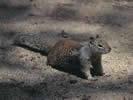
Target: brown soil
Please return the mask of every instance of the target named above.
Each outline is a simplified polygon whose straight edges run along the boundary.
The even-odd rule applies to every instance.
[[[133,4],[132,0],[67,0],[5,0],[1,0],[0,5],[0,70],[0,100],[133,100],[133,36]],[[103,64],[105,73],[109,73],[111,76],[96,77],[92,80],[86,80],[64,72],[59,71],[50,67],[51,66],[46,66],[46,57],[38,53],[19,47],[12,46],[12,41],[15,34],[19,34],[20,31],[24,33],[29,32],[33,33],[47,31],[51,30],[55,31],[59,31],[64,29],[67,32],[75,34],[82,34],[84,33],[97,34],[97,33],[102,35],[104,39],[108,41],[112,48],[112,52],[109,54],[103,56]]]

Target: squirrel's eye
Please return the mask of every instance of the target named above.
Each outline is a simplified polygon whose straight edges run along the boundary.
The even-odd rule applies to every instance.
[[[98,45],[99,47],[103,47],[103,45],[99,44]]]

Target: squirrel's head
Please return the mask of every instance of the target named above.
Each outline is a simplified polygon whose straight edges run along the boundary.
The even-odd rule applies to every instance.
[[[105,54],[110,52],[111,51],[111,47],[109,45],[105,40],[101,39],[102,38],[98,35],[97,35],[93,37],[90,37],[89,45],[90,45],[92,52],[100,54]]]

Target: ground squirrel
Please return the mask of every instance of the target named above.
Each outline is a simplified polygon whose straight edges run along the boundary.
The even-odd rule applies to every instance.
[[[16,35],[14,39],[14,43],[15,45],[25,47],[32,50],[33,51],[37,51],[47,56],[48,54],[48,64],[58,69],[59,69],[70,72],[70,73],[75,74],[80,77],[80,73],[83,73],[83,76],[87,77],[91,77],[90,70],[93,75],[103,75],[103,71],[101,61],[102,55],[111,51],[111,49],[107,42],[101,39],[98,35],[90,37],[90,34],[89,36],[85,34],[84,35],[76,34],[70,34],[66,33],[64,30],[59,33],[55,32],[45,32],[37,34],[32,34],[26,33],[28,34],[22,34]],[[73,67],[67,67],[71,65]]]
[[[89,79],[93,76],[91,75],[94,74],[98,76],[100,76],[104,74],[103,72],[102,61],[102,54],[106,54],[110,52],[111,50],[111,48],[107,42],[99,38],[99,35],[95,36],[97,37],[90,37],[90,40],[87,42],[85,42],[83,43],[72,40],[62,40],[56,43],[54,47],[51,50],[48,55],[47,60],[47,64],[51,66],[60,70],[66,71],[71,73],[73,74],[81,72],[82,76],[87,79]]]

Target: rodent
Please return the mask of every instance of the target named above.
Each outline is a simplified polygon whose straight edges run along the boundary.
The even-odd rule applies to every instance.
[[[103,72],[102,61],[102,54],[106,54],[110,52],[111,50],[111,48],[108,43],[100,38],[99,35],[94,36],[96,37],[89,37],[91,38],[87,41],[82,43],[77,41],[71,40],[62,40],[56,43],[51,50],[48,55],[47,60],[47,64],[57,69],[70,72],[71,73],[78,71],[81,72],[81,73],[85,79],[89,79],[92,78],[92,74],[93,73],[98,76],[100,76],[104,74]],[[92,72],[90,71],[92,70]]]

